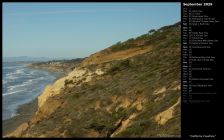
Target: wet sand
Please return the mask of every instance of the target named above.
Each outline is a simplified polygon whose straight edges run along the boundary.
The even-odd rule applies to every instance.
[[[28,121],[33,116],[37,110],[37,97],[36,99],[29,103],[25,104],[22,105],[18,107],[17,112],[19,115],[13,117],[13,118],[2,121],[2,130],[3,136],[9,133],[14,131],[17,127],[23,123]]]

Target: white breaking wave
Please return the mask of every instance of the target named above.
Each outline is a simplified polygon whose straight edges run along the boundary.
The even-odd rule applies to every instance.
[[[18,91],[7,92],[9,93],[1,94],[4,96],[14,94],[22,91],[26,91],[24,90],[16,90]]]
[[[5,75],[7,76],[16,75],[20,74],[24,74],[24,69],[18,69],[14,72],[12,72]]]
[[[20,114],[14,112],[11,114],[11,118],[19,115]]]
[[[43,80],[45,78],[43,77],[39,77],[35,79],[30,79],[22,83],[25,84],[32,84],[30,83],[34,81]]]
[[[25,73],[22,75],[27,76],[34,76],[30,73]]]
[[[14,80],[19,78],[19,75],[24,74],[24,73],[23,69],[19,69],[17,70],[14,72],[13,72],[6,74],[6,79]]]
[[[7,75],[9,76],[5,75],[7,76],[6,79],[14,80],[15,79],[19,78],[19,77],[12,75]]]
[[[28,84],[31,84],[31,81],[32,83],[34,79],[30,79],[24,82],[22,83],[26,85]]]
[[[37,71],[31,71],[30,74],[33,75],[37,74]]]
[[[44,80],[44,77],[38,77],[40,78],[32,79],[36,81],[39,80]]]
[[[24,73],[24,69],[19,69],[15,71],[15,74],[23,74]]]
[[[19,87],[23,87],[31,84],[30,82],[23,82],[23,83],[19,85],[9,86],[8,89],[10,91],[14,90]]]
[[[44,77],[39,77],[35,79],[30,79],[26,81],[19,85],[16,85],[7,87],[9,92],[10,91],[11,91],[21,87],[24,87],[28,85],[31,85],[33,81],[45,80],[44,79]]]

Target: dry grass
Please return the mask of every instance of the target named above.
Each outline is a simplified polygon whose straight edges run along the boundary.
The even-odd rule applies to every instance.
[[[99,64],[112,61],[115,60],[121,60],[125,59],[138,55],[143,54],[150,51],[151,49],[152,51],[152,47],[150,46],[144,46],[146,47],[138,48],[132,48],[125,50],[120,51],[108,54],[104,54],[99,52],[100,53],[97,53],[83,61],[82,65],[84,66],[87,65],[95,64]]]

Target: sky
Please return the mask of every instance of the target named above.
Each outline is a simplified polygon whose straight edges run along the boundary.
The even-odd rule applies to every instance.
[[[180,13],[180,3],[102,3],[13,3],[3,3],[3,57],[16,57],[20,56],[39,57],[70,57],[77,58],[86,57],[96,52],[106,48],[120,41],[124,41],[130,38],[134,38],[147,32],[152,29],[157,29],[163,26],[173,24],[181,20]]]

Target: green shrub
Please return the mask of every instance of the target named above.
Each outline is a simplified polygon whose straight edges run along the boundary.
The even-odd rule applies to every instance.
[[[117,63],[112,66],[107,72],[110,73],[114,73],[114,72],[123,70],[130,67],[130,63],[129,60],[124,60],[122,61]]]
[[[64,86],[68,86],[66,85],[71,84],[73,83],[73,80],[70,80],[66,79],[64,83]]]

